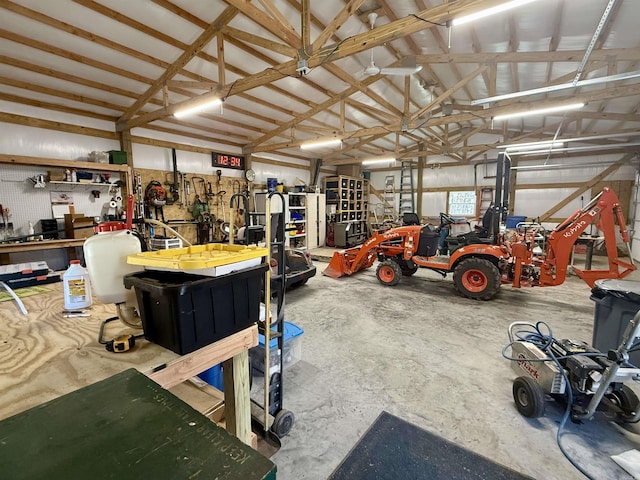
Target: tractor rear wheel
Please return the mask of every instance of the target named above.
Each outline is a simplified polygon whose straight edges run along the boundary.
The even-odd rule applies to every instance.
[[[545,396],[543,391],[539,384],[529,376],[520,376],[515,379],[513,383],[513,396],[518,412],[524,416],[530,418],[538,418],[544,415],[545,409]]]
[[[402,276],[410,276],[414,275],[417,271],[419,267],[412,262],[410,263],[402,258],[397,258],[393,258],[399,266],[401,270]]]
[[[397,262],[393,260],[388,259],[379,263],[376,271],[376,275],[380,283],[387,286],[393,286],[397,285],[402,275],[401,269]]]
[[[489,300],[499,291],[500,285],[500,272],[496,265],[490,261],[482,258],[471,257],[460,262],[455,269],[453,277],[455,288],[462,295],[469,298],[480,300]]]

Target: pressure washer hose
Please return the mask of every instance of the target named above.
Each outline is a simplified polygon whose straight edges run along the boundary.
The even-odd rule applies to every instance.
[[[183,244],[187,246],[191,246],[192,244],[176,231],[166,224],[157,220],[144,218],[145,223],[148,223],[161,227],[168,230],[177,237],[182,240]]]

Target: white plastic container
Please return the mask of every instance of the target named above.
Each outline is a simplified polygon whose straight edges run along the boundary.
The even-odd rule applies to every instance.
[[[87,239],[84,243],[83,248],[87,267],[95,296],[103,303],[127,303],[131,305],[136,305],[135,293],[134,289],[127,290],[123,283],[123,277],[127,274],[142,270],[141,266],[127,264],[127,256],[141,252],[140,240],[127,229],[99,233]]]
[[[79,260],[72,260],[69,267],[63,275],[64,303],[64,307],[69,310],[85,308],[91,306],[92,302],[91,286],[88,272],[81,265]]]

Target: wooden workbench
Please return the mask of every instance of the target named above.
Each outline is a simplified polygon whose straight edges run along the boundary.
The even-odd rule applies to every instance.
[[[51,292],[22,298],[29,315],[23,315],[14,301],[0,302],[0,419],[6,418],[60,396],[109,377],[132,367],[148,375],[165,388],[169,388],[219,363],[224,362],[225,388],[225,413],[227,430],[247,444],[251,444],[251,425],[249,390],[248,349],[258,343],[257,327],[254,325],[215,343],[187,355],[182,356],[142,339],[138,340],[134,349],[123,353],[108,352],[97,340],[101,321],[115,315],[115,306],[96,303],[89,309],[91,317],[62,318],[63,294],[62,283],[47,285]],[[106,325],[105,337],[111,338],[130,329],[117,320]]]

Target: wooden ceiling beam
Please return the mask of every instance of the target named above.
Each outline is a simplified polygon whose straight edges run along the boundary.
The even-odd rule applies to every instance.
[[[201,33],[198,37],[165,71],[159,78],[155,80],[152,84],[124,113],[119,120],[118,124],[128,120],[139,111],[142,106],[146,104],[151,97],[169,80],[183,69],[190,60],[194,58],[200,50],[206,46],[217,33],[220,30],[221,26],[226,24],[238,14],[238,10],[233,7],[228,7],[208,28]]]
[[[426,113],[450,97],[453,93],[461,88],[479,75],[484,73],[488,68],[488,66],[484,65],[478,68],[449,88],[428,104],[412,114],[410,121],[414,122],[422,115]]]
[[[285,20],[286,24],[259,9],[250,3],[250,0],[223,0],[228,4],[241,12],[255,23],[273,34],[284,41],[290,46],[297,49],[300,48],[300,39],[294,28]],[[274,6],[273,10],[277,11]]]
[[[311,51],[315,51],[323,47],[328,40],[337,32],[350,16],[354,15],[358,9],[366,0],[349,0],[339,13],[326,25],[318,37],[313,42]]]
[[[121,89],[73,75],[42,67],[22,61],[0,55],[0,61],[8,65],[38,73],[48,77],[57,78],[62,80],[96,89],[96,90],[105,91],[128,98],[137,98],[137,93]],[[264,130],[243,123],[231,121],[227,119],[224,123],[259,133],[264,133]],[[244,114],[250,117],[258,118],[270,124],[274,120],[239,108],[234,106],[233,111]],[[162,105],[162,101],[154,98],[150,102],[158,105]],[[113,105],[121,112],[126,107]],[[221,121],[215,117],[208,117],[212,120]],[[87,99],[86,94],[80,98]]]
[[[416,56],[416,62],[421,65],[427,63],[431,64],[470,63],[528,63],[565,62],[579,63],[584,55],[584,50],[566,50],[561,51],[517,52],[487,53],[464,53],[442,54],[424,54]],[[635,61],[640,60],[640,47],[632,48],[606,49],[594,50],[589,60],[593,62],[606,62],[610,56],[617,61]]]
[[[221,31],[225,34],[243,42],[251,44],[265,49],[291,58],[295,58],[297,54],[297,50],[293,47],[256,35],[235,28],[228,25],[225,25]]]
[[[248,46],[248,45],[231,40],[231,43],[236,45],[237,47],[268,64],[276,65],[275,61],[266,55]],[[333,96],[334,92],[331,91],[324,88],[318,84],[305,77],[299,77],[299,80],[319,91],[324,95],[329,97]],[[308,101],[301,97],[294,95],[290,92],[280,88],[271,86],[283,95],[287,96],[303,105],[308,105]],[[333,116],[337,116],[333,112],[329,110],[328,113]],[[290,116],[295,117],[297,113],[295,113]],[[280,126],[281,122],[274,122]],[[341,72],[341,70],[336,68],[337,72]],[[325,123],[320,124],[329,126]],[[359,123],[353,122],[357,125]]]
[[[567,101],[586,102],[624,96],[640,95],[640,85],[629,85],[627,86],[612,88],[608,88],[567,97],[533,103],[520,104],[522,111],[553,106],[563,101]],[[479,113],[470,114],[464,113],[441,117],[431,118],[425,123],[429,126],[440,125],[444,125],[477,119],[479,117],[487,119],[497,115],[514,111],[514,105],[508,105],[487,109]],[[401,130],[402,126],[400,122],[396,122],[388,125],[375,127],[349,132],[345,132],[342,136],[343,139],[356,138],[383,133],[391,133]],[[272,151],[278,148],[291,148],[299,145],[299,143],[291,142],[281,144],[264,146],[255,150],[262,151]]]
[[[216,44],[218,60],[218,83],[222,85],[226,84],[226,71],[224,53],[224,37],[222,31],[217,31],[216,36]]]
[[[328,71],[348,84],[356,88],[392,113],[401,116],[402,112],[392,104],[375,92],[362,82],[355,80],[353,76],[333,64],[327,64],[323,66]]]
[[[120,68],[97,61],[95,59],[79,55],[59,48],[52,45],[41,42],[16,34],[0,29],[0,37],[9,40],[64,58],[99,69],[106,72],[110,72],[148,85],[152,83],[152,79],[143,76]],[[168,86],[177,93],[186,96],[195,96],[194,92],[184,91],[181,87],[211,90],[217,84],[213,82],[189,81],[180,81],[172,80],[168,82]],[[283,108],[247,94],[243,94],[242,97],[254,103],[261,104],[265,106],[279,111],[290,116],[295,116],[295,112],[287,110]],[[265,121],[272,121],[274,118],[269,118],[252,113],[253,117],[261,119]],[[228,105],[227,110],[244,113],[244,110]],[[162,102],[152,97],[150,103],[162,106]],[[138,93],[126,94],[131,98],[137,98]],[[125,111],[125,106],[118,106],[117,109],[121,112]]]
[[[618,161],[611,165],[602,172],[594,177],[590,180],[584,183],[584,185],[567,197],[544,213],[539,218],[541,223],[549,219],[555,213],[598,183],[603,180],[633,158],[636,153],[628,153],[618,160]]]
[[[444,54],[450,50],[447,43],[436,27],[428,30]],[[462,74],[455,63],[450,63],[449,66],[456,80],[462,79]],[[436,77],[434,72],[429,65],[429,73],[432,77],[431,80],[444,88],[442,82]],[[429,6],[422,0],[415,0],[417,7],[421,9],[425,9]],[[473,95],[466,85],[463,90],[468,99],[472,99]],[[414,51],[415,54],[420,54],[421,49],[417,47]]]
[[[364,139],[353,145],[343,145],[342,150],[323,156],[323,165],[337,165],[331,162],[346,154],[351,151],[357,150],[385,136],[387,134],[378,134]]]
[[[315,53],[308,59],[309,67],[312,68],[326,62],[343,58],[424,29],[432,26],[431,22],[438,22],[475,9],[484,8],[504,3],[504,0],[459,0],[452,4],[444,4],[408,17],[395,21],[364,33],[353,36],[334,46],[328,46]],[[250,76],[236,80],[233,84],[223,87],[224,96],[236,95],[260,86],[272,83],[288,75],[295,76],[296,61],[292,60]],[[175,104],[165,108],[117,124],[117,130],[122,130],[145,124],[172,114],[184,104],[189,105],[188,101]],[[217,98],[215,94],[204,94],[199,97],[203,100]],[[372,82],[378,80],[380,76],[374,76],[367,80]],[[331,105],[343,98],[340,93],[334,100]],[[277,135],[282,127],[278,127],[271,136]],[[226,0],[245,4],[247,1],[235,0]],[[254,147],[257,142],[252,142],[248,149]],[[265,17],[261,13],[260,18]]]
[[[7,93],[0,92],[0,100],[27,105],[34,106],[40,108],[78,115],[102,120],[115,122],[118,116],[98,113],[91,110],[76,108],[45,101],[39,100],[29,97],[24,97]]]

